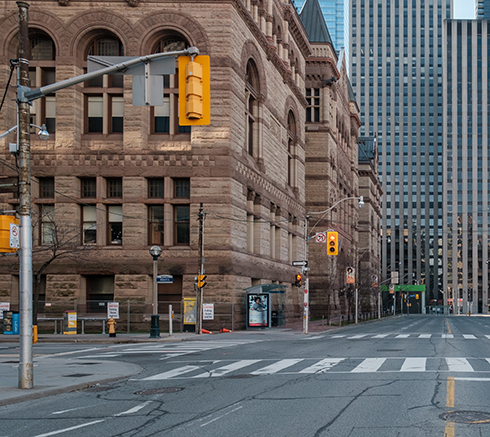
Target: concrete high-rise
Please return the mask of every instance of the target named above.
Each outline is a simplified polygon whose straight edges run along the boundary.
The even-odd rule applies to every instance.
[[[489,151],[490,125],[490,95],[488,87],[490,80],[490,66],[488,52],[490,45],[490,25],[486,19],[480,20],[450,20],[444,23],[443,54],[444,59],[443,68],[444,84],[443,98],[444,118],[444,162],[443,233],[444,237],[443,258],[448,261],[444,264],[443,285],[447,300],[453,303],[456,313],[488,313],[488,282],[490,251],[488,230],[490,221],[489,204],[490,180],[488,170],[490,163]]]
[[[391,271],[398,271],[401,284],[417,283],[426,285],[426,304],[442,303],[442,288],[443,188],[442,184],[443,114],[442,80],[443,44],[442,35],[443,21],[452,17],[452,1],[416,0],[379,1],[353,0],[351,6],[350,72],[352,84],[361,113],[361,135],[376,135],[380,158],[380,173],[384,195],[382,202],[382,270],[381,282],[387,282]]]

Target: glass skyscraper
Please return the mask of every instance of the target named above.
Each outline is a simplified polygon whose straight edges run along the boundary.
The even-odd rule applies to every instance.
[[[318,0],[321,9],[329,31],[334,47],[337,52],[343,47],[345,52],[348,72],[349,72],[349,38],[350,34],[349,17],[349,0]],[[299,13],[306,0],[295,0],[294,3]]]
[[[352,0],[351,8],[350,73],[352,84],[361,113],[361,136],[376,135],[380,158],[380,175],[384,194],[382,201],[382,263],[381,282],[389,282],[390,272],[399,271],[399,284],[426,284],[426,305],[443,303],[443,259],[442,255],[443,237],[443,171],[442,167],[443,147],[443,21],[452,17],[452,0]]]

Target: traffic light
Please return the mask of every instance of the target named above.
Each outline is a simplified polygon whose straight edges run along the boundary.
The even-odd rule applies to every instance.
[[[205,280],[207,276],[208,275],[198,275],[198,280],[197,284],[198,288],[203,288],[206,284]]]
[[[181,56],[178,58],[179,78],[179,125],[183,126],[192,125],[210,125],[210,60],[209,56],[195,56],[193,60],[188,56]]]
[[[327,234],[327,254],[330,255],[338,255],[339,251],[339,243],[338,232],[334,231],[328,231]]]
[[[302,275],[300,274],[296,274],[295,279],[295,286],[300,287],[302,286]]]

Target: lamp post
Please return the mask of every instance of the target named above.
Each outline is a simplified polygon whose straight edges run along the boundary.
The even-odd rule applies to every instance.
[[[157,286],[158,264],[158,259],[162,252],[162,249],[158,246],[152,246],[149,251],[150,254],[153,258],[153,297],[152,301],[153,313],[151,317],[151,321],[150,338],[156,338],[160,337],[159,319],[158,308],[158,290]]]
[[[303,332],[304,334],[308,334],[309,305],[309,286],[308,269],[309,271],[308,262],[308,255],[307,242],[311,240],[315,236],[309,237],[308,234],[310,231],[310,234],[313,230],[326,214],[335,208],[339,203],[349,200],[359,200],[359,208],[362,208],[364,205],[363,195],[358,197],[347,197],[339,200],[326,210],[318,212],[308,212],[305,218],[305,263],[303,266],[303,271],[305,278],[304,303],[304,309]],[[318,220],[314,226],[308,231],[308,221],[311,214],[323,214]]]

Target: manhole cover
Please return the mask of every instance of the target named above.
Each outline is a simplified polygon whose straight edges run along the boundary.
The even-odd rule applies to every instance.
[[[256,376],[257,375],[246,374],[242,374],[244,375],[236,375],[225,377],[227,379],[241,379],[252,378]]]
[[[444,420],[453,422],[457,423],[474,424],[481,424],[490,423],[490,413],[486,412],[472,411],[451,411],[441,414],[439,417]]]
[[[144,390],[136,392],[133,394],[140,395],[148,395],[161,394],[172,393],[180,391],[184,389],[183,387],[167,387],[165,388],[161,388]]]
[[[79,373],[75,373],[77,374],[63,375],[61,376],[66,377],[70,377],[79,378],[88,376],[92,376],[92,374],[87,374]]]

